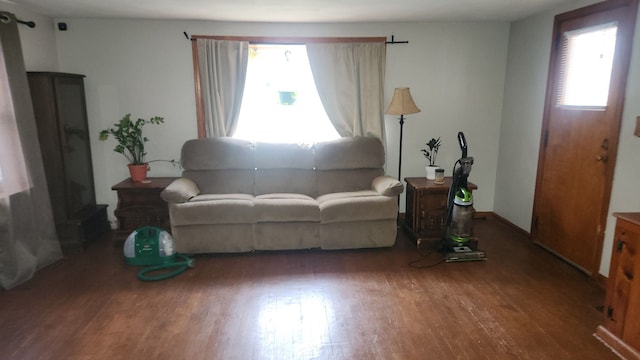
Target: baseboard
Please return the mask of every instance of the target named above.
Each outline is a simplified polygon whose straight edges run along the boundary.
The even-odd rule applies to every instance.
[[[594,336],[597,338],[613,350],[617,354],[621,357],[628,360],[640,360],[640,353],[635,349],[630,346],[619,338],[613,334],[603,326],[598,326],[598,327]]]
[[[516,232],[520,234],[528,239],[531,239],[531,234],[508,220],[497,214],[493,212],[477,212],[476,217],[481,215],[490,218],[499,222],[507,226]]]

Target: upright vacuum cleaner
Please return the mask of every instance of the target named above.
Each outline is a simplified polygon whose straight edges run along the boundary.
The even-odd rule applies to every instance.
[[[486,260],[486,253],[478,249],[478,241],[473,235],[473,197],[472,193],[468,188],[467,180],[474,161],[473,157],[469,157],[467,153],[467,145],[464,133],[458,132],[458,141],[462,152],[462,156],[454,165],[451,185],[448,195],[446,224],[442,242],[442,248],[446,262],[471,261]]]

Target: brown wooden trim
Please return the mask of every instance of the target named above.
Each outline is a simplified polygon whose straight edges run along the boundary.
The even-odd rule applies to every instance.
[[[198,138],[205,138],[206,136],[205,124],[204,115],[204,106],[202,98],[202,93],[200,77],[198,55],[197,42],[192,40],[193,71],[194,69],[194,84],[196,105],[197,127],[197,132]]]
[[[595,14],[602,12],[614,10],[621,7],[631,6],[630,10],[633,10],[633,6],[637,6],[637,0],[607,0],[570,11],[561,14],[555,15],[556,22],[562,22]]]
[[[640,352],[634,349],[622,340],[620,339],[603,326],[599,326],[596,330],[595,337],[597,338],[609,346],[617,353],[625,359],[634,360],[640,360]]]
[[[386,42],[387,38],[385,37],[269,37],[247,36],[228,36],[206,35],[191,35],[192,42],[198,39],[212,39],[219,40],[242,41],[248,41],[252,44],[296,44],[319,43],[352,43],[375,42]]]

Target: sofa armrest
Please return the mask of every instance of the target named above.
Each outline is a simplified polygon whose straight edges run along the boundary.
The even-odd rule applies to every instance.
[[[372,189],[385,196],[392,197],[398,196],[404,191],[404,187],[402,183],[396,179],[387,175],[375,177],[372,183]]]
[[[187,178],[178,178],[166,187],[160,194],[162,199],[169,203],[181,203],[188,202],[192,198],[200,193],[199,189],[195,182]]]

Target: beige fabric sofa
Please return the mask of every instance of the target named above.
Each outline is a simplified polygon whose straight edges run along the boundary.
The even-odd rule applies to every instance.
[[[245,252],[255,250],[275,250],[317,248],[328,249],[343,249],[393,246],[396,238],[397,197],[403,190],[403,186],[397,179],[384,175],[383,167],[385,159],[384,147],[378,138],[354,137],[310,145],[259,143],[230,138],[216,138],[189,140],[182,146],[181,161],[184,170],[182,176],[167,187],[161,195],[169,205],[172,233],[177,251],[184,253]]]

